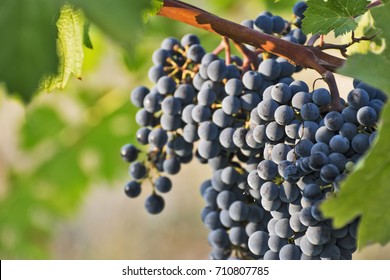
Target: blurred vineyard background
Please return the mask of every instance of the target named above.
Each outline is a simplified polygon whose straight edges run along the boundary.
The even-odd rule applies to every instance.
[[[208,259],[207,231],[199,219],[203,203],[199,190],[200,183],[211,176],[211,170],[196,161],[183,167],[179,175],[173,176],[173,191],[165,195],[166,207],[162,214],[155,216],[147,214],[143,206],[145,197],[151,193],[151,187],[145,184],[139,198],[131,200],[124,195],[123,186],[130,179],[127,173],[127,164],[118,156],[121,145],[131,142],[136,143],[134,134],[138,127],[134,120],[136,108],[129,103],[129,95],[132,88],[141,84],[151,86],[146,74],[151,64],[151,54],[165,37],[172,36],[179,38],[187,33],[197,33],[206,49],[211,52],[221,40],[217,36],[156,16],[145,26],[144,37],[138,38],[134,49],[128,54],[92,27],[91,34],[94,50],[85,49],[85,62],[82,80],[73,79],[64,91],[40,94],[26,107],[17,100],[6,96],[4,87],[0,88],[0,259]],[[289,18],[291,7],[295,1],[281,1],[275,4],[273,0],[248,0],[244,2],[235,0],[187,1],[236,22],[256,17],[258,13],[266,9]],[[390,259],[390,248],[375,245],[355,254],[354,259]],[[298,75],[310,85],[318,76],[309,71]],[[351,86],[351,80],[339,78],[343,86],[342,93],[346,94]]]

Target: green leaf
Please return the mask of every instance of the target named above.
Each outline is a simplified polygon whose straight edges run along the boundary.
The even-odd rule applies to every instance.
[[[20,97],[26,102],[30,101],[33,95],[39,87],[40,81],[43,76],[56,72],[58,63],[56,45],[57,29],[55,23],[60,6],[59,1],[47,0],[37,0],[33,1],[21,0],[2,0],[0,3],[0,40],[1,44],[0,53],[0,81],[5,82],[9,92]]]
[[[378,75],[378,73],[387,73],[390,68],[390,59],[384,57],[384,56],[371,53],[364,54],[357,54],[350,57],[344,67],[340,69],[339,73],[356,78],[376,87],[390,94],[390,81],[388,76],[384,75]]]
[[[337,197],[325,202],[322,208],[325,215],[333,218],[336,226],[341,226],[351,221],[354,217],[361,216],[361,220],[359,228],[358,243],[360,249],[368,244],[377,242],[381,244],[384,244],[390,241],[390,186],[389,182],[390,166],[390,143],[388,140],[390,136],[390,105],[387,103],[381,116],[381,124],[378,132],[379,136],[367,155],[359,162],[354,171],[341,186],[341,190]],[[348,75],[360,79],[390,94],[390,82],[386,74],[390,68],[390,52],[389,48],[390,36],[390,27],[388,24],[388,16],[390,13],[390,5],[382,5],[371,10],[375,23],[375,27],[382,29],[381,37],[385,43],[385,47],[380,54],[375,54],[371,52],[364,54],[357,54],[350,57],[340,72],[345,75]]]
[[[155,16],[160,11],[164,4],[164,0],[151,0],[151,4],[149,8],[146,8],[143,12],[143,18],[144,22],[147,22],[149,18]]]
[[[380,38],[384,41],[384,48],[382,48],[381,53],[374,53],[370,52],[364,55],[362,54],[357,54],[350,57],[347,61],[344,67],[340,69],[339,73],[356,78],[357,78],[385,91],[390,94],[390,81],[387,75],[379,74],[377,73],[387,73],[390,68],[390,50],[389,46],[390,42],[390,27],[388,23],[388,16],[390,13],[390,4],[386,4],[375,8],[371,11],[373,19],[375,20],[375,27],[381,30]]]
[[[142,11],[148,8],[152,7],[150,1],[140,0],[118,0],[114,1],[110,0],[97,0],[93,1],[87,0],[69,0],[69,2],[81,8],[82,8],[89,20],[95,24],[105,32],[105,34],[118,42],[124,46],[128,47],[137,42],[135,37],[142,26]]]
[[[312,33],[327,34],[331,31],[334,30],[336,37],[356,29],[357,25],[355,18],[365,13],[367,4],[368,4],[367,0],[330,0],[326,1],[322,0],[309,0],[307,3],[308,7],[305,13],[302,29],[307,34]]]
[[[91,40],[89,30],[90,32],[90,21],[86,21],[84,24],[83,29],[83,42],[84,46],[90,49],[93,49],[93,45]]]
[[[324,215],[333,218],[335,227],[340,227],[351,221],[357,216],[361,216],[358,232],[358,246],[361,248],[371,243],[378,242],[383,245],[390,240],[390,186],[389,182],[390,166],[390,144],[388,140],[390,137],[390,107],[388,103],[385,106],[382,117],[382,122],[379,131],[379,137],[371,151],[357,165],[355,170],[341,186],[341,190],[337,196],[324,202],[322,208]]]
[[[56,89],[64,89],[68,82],[72,74],[81,80],[81,75],[84,56],[83,47],[83,37],[82,16],[81,11],[69,5],[64,5],[61,10],[60,16],[57,22],[58,32],[57,48],[60,61],[57,75],[53,75],[44,81],[42,86],[44,90],[49,91]]]

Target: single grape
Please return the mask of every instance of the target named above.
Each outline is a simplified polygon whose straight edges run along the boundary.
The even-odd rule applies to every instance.
[[[170,179],[168,177],[164,176],[160,176],[154,181],[154,185],[156,189],[156,190],[162,193],[166,193],[170,191],[172,187],[172,183]]]
[[[325,126],[330,130],[333,131],[339,131],[344,123],[344,121],[343,116],[339,113],[335,111],[334,111],[327,113],[324,119]]]
[[[354,151],[362,154],[367,151],[370,145],[369,142],[369,137],[367,134],[361,133],[357,133],[353,138],[351,142],[351,145]]]
[[[269,234],[263,231],[257,231],[253,233],[252,233],[249,238],[248,243],[249,250],[254,254],[260,256],[264,255],[266,251],[270,250],[269,249],[268,244]]]
[[[303,188],[303,192],[302,194],[305,199],[310,202],[314,202],[321,198],[322,197],[322,193],[321,188],[319,185],[315,184],[308,184]]]
[[[292,95],[294,95],[299,92],[304,92],[308,93],[309,92],[309,88],[307,84],[303,81],[299,80],[294,80],[289,86],[291,90]],[[311,98],[310,94],[309,97]]]
[[[141,192],[141,185],[139,182],[135,181],[130,181],[125,185],[124,190],[126,195],[131,198],[134,198],[139,196]]]
[[[229,244],[230,243],[228,234],[225,229],[219,228],[214,230],[213,230],[209,233],[208,237],[210,244],[214,247],[222,248],[226,248]]]
[[[235,114],[239,111],[241,107],[241,103],[239,98],[235,96],[228,96],[224,98],[222,102],[222,108],[223,112],[227,114],[227,115],[231,115]]]
[[[257,106],[261,101],[262,100],[260,95],[256,92],[252,91],[254,92],[245,91],[244,94],[239,97],[240,103],[240,107],[242,110],[249,111],[257,107]]]
[[[247,217],[249,213],[249,210],[248,205],[241,201],[236,201],[232,203],[229,208],[229,214],[232,219],[239,222],[244,221]]]
[[[306,11],[307,7],[307,6],[306,2],[302,1],[300,1],[295,4],[294,3],[293,9],[293,13],[298,17],[303,19],[304,17],[304,12]]]
[[[229,79],[225,85],[225,90],[228,95],[232,95],[237,96],[241,95],[243,90],[243,84],[241,80],[236,78],[232,78],[234,79]]]
[[[162,76],[157,82],[157,89],[160,94],[164,95],[168,94],[172,94],[175,92],[176,88],[176,84],[173,78],[172,78],[168,76]]]
[[[320,224],[313,226],[309,226],[306,232],[306,236],[308,240],[311,244],[318,245],[323,245],[329,241],[330,237],[330,230],[328,226],[324,223],[320,223]]]
[[[198,135],[200,139],[209,140],[213,140],[217,138],[218,136],[218,132],[219,132],[218,128],[216,124],[210,121],[207,121],[200,123],[198,127]]]
[[[281,125],[274,121],[271,121],[266,127],[266,134],[267,138],[271,140],[276,142],[281,140],[285,135],[285,131],[284,126]]]
[[[273,121],[275,112],[278,107],[279,106],[277,102],[272,99],[268,99],[260,102],[257,107],[258,114],[260,117],[262,119],[266,121]]]
[[[364,89],[358,88],[356,88],[349,92],[349,93],[347,97],[347,101],[349,106],[354,109],[357,110],[363,107],[368,105],[370,100],[369,95]]]
[[[276,122],[281,125],[287,125],[291,123],[294,119],[295,118],[294,111],[290,106],[286,105],[282,105],[278,107],[277,108],[274,113],[274,117]]]
[[[143,86],[138,86],[132,90],[130,97],[131,102],[136,106],[140,108],[143,107],[143,101],[145,97],[149,92],[149,90],[147,87]]]
[[[276,163],[270,160],[264,160],[260,162],[257,168],[257,170],[259,177],[265,180],[272,180],[278,173],[278,167]]]
[[[212,121],[218,126],[222,128],[229,127],[232,125],[233,121],[233,117],[227,114],[222,110],[224,109],[218,109],[216,110],[215,110],[212,116]]]
[[[189,84],[181,84],[179,85],[178,85],[175,91],[173,96],[178,99],[179,99],[181,104],[184,106],[192,103],[195,96],[195,90],[193,86]]]
[[[273,30],[273,21],[271,17],[267,15],[260,15],[255,19],[253,27],[254,27],[254,29],[267,34],[272,34]]]
[[[217,96],[215,92],[212,88],[208,88],[202,87],[203,88],[199,91],[197,96],[196,97],[198,101],[198,105],[199,104],[203,106],[209,106],[214,103],[215,99],[216,101]]]
[[[287,244],[281,248],[279,254],[280,261],[281,260],[299,260],[301,257],[301,252],[299,246],[292,244]]]
[[[194,34],[187,34],[182,37],[180,42],[182,46],[191,46],[196,44],[200,44],[200,40],[198,36]]]
[[[329,143],[329,145],[332,151],[335,152],[343,154],[347,152],[349,150],[350,146],[350,142],[347,138],[340,135],[336,135],[332,137]]]
[[[289,221],[289,219],[285,218],[282,219],[277,221],[275,227],[275,231],[277,235],[281,238],[286,238],[286,239],[290,238],[293,234],[294,232],[290,226]]]
[[[149,128],[145,127],[142,127],[138,129],[136,133],[136,138],[139,143],[143,145],[145,145],[149,143],[148,137],[151,131]]]
[[[205,54],[206,53],[204,49],[201,45],[197,44],[194,44],[190,46],[187,51],[186,54],[189,59],[195,62],[200,62]]]
[[[303,253],[308,256],[312,257],[320,255],[323,249],[323,246],[321,245],[315,245],[310,242],[306,236],[303,236],[300,241],[300,243],[299,245],[302,252]]]
[[[271,17],[272,21],[272,32],[275,33],[282,33],[286,26],[286,22],[285,21],[282,17],[278,16],[273,16]]]
[[[290,101],[290,100],[292,96],[290,87],[286,84],[282,83],[278,83],[272,88],[271,93],[272,99],[276,101],[281,104],[285,104]]]
[[[166,131],[161,128],[155,128],[151,130],[148,136],[148,142],[156,147],[161,149],[167,142],[168,140],[168,136]]]
[[[139,151],[134,145],[130,144],[123,145],[120,151],[122,158],[126,161],[130,163],[136,160],[138,156]]]
[[[214,230],[220,228],[222,228],[222,225],[219,218],[219,213],[216,211],[211,211],[204,217],[203,222],[206,227],[210,230]]]
[[[173,175],[177,174],[180,170],[181,168],[181,164],[179,159],[175,156],[172,156],[164,160],[163,165],[163,171],[167,173]]]
[[[301,117],[306,121],[316,121],[320,116],[320,111],[317,105],[313,103],[307,103],[303,105],[301,109]]]
[[[378,119],[378,115],[373,107],[365,106],[359,109],[357,113],[357,119],[359,123],[360,124],[364,126],[370,127],[375,125],[377,123]]]
[[[317,89],[312,92],[312,96],[313,102],[319,106],[325,106],[330,104],[331,102],[331,97],[330,93],[327,89],[323,88],[318,88],[320,89]]]
[[[230,228],[229,235],[229,239],[232,244],[236,246],[246,245],[248,240],[248,236],[245,231],[245,228],[242,226],[237,226]]]
[[[207,75],[211,81],[220,82],[227,76],[227,68],[225,62],[226,61],[220,60],[214,60],[216,61],[212,61],[207,67]]]
[[[137,161],[132,163],[131,163],[129,167],[129,173],[135,180],[139,180],[144,178],[146,174],[146,170],[147,172],[145,165],[142,163]]]
[[[291,101],[292,106],[294,109],[298,109],[300,110],[304,104],[306,104],[310,102],[312,102],[312,98],[310,94],[308,92],[304,91],[300,91],[296,93],[295,93],[292,98]],[[291,89],[291,84],[290,87]]]
[[[281,71],[281,66],[279,65],[275,59],[271,58],[269,59],[267,59],[261,62],[258,69],[258,72],[261,73],[264,78],[265,79],[270,80],[274,80],[280,75]]]
[[[160,196],[156,194],[151,194],[153,195],[148,196],[145,202],[145,207],[148,213],[153,214],[157,214],[161,213],[165,206],[165,202],[162,196]]]

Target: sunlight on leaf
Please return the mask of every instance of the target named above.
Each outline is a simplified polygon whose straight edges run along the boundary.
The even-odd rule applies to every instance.
[[[365,13],[367,4],[367,0],[330,0],[326,1],[322,0],[307,0],[308,9],[305,13],[305,17],[303,21],[303,31],[307,34],[312,33],[327,34],[333,30],[334,30],[336,37],[345,33],[356,29],[357,25],[355,18]]]
[[[65,5],[62,9],[59,18],[57,22],[58,32],[57,46],[60,65],[58,71],[59,72],[56,76],[52,76],[43,82],[42,88],[47,91],[51,91],[55,89],[64,89],[72,74],[79,79],[81,79],[81,75],[84,56],[83,47],[83,35],[82,16],[81,11],[69,5]]]

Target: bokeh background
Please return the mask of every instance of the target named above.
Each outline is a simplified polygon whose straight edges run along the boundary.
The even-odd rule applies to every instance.
[[[130,178],[127,172],[128,166],[119,156],[120,147],[128,142],[136,143],[134,134],[138,127],[134,120],[136,109],[128,100],[131,89],[141,84],[152,86],[147,77],[148,68],[152,65],[151,54],[165,37],[172,36],[179,38],[187,33],[197,33],[207,51],[212,51],[221,40],[216,36],[161,17],[154,17],[144,28],[144,36],[136,38],[136,46],[129,54],[92,27],[91,34],[94,50],[85,49],[85,61],[82,81],[73,78],[65,90],[51,93],[41,93],[26,107],[17,100],[6,96],[4,87],[0,87],[0,259],[208,259],[209,247],[207,240],[207,231],[201,222],[200,215],[203,205],[198,186],[211,175],[210,169],[194,160],[191,164],[184,165],[179,175],[172,176],[173,190],[165,196],[166,208],[159,216],[148,215],[144,209],[144,200],[151,192],[151,186],[144,184],[141,196],[135,199],[129,199],[124,195],[123,186]],[[288,19],[291,17],[291,7],[295,1],[281,1],[275,4],[273,0],[248,0],[244,1],[230,0],[198,0],[189,2],[233,21],[240,22],[245,19],[254,19],[258,13],[267,9]],[[354,254],[354,259],[390,259],[390,246],[373,245]],[[304,79],[310,86],[318,76],[312,71],[306,71],[297,75],[296,79]],[[345,95],[352,86],[352,80],[338,76],[341,93]],[[319,81],[315,87],[323,85]]]

